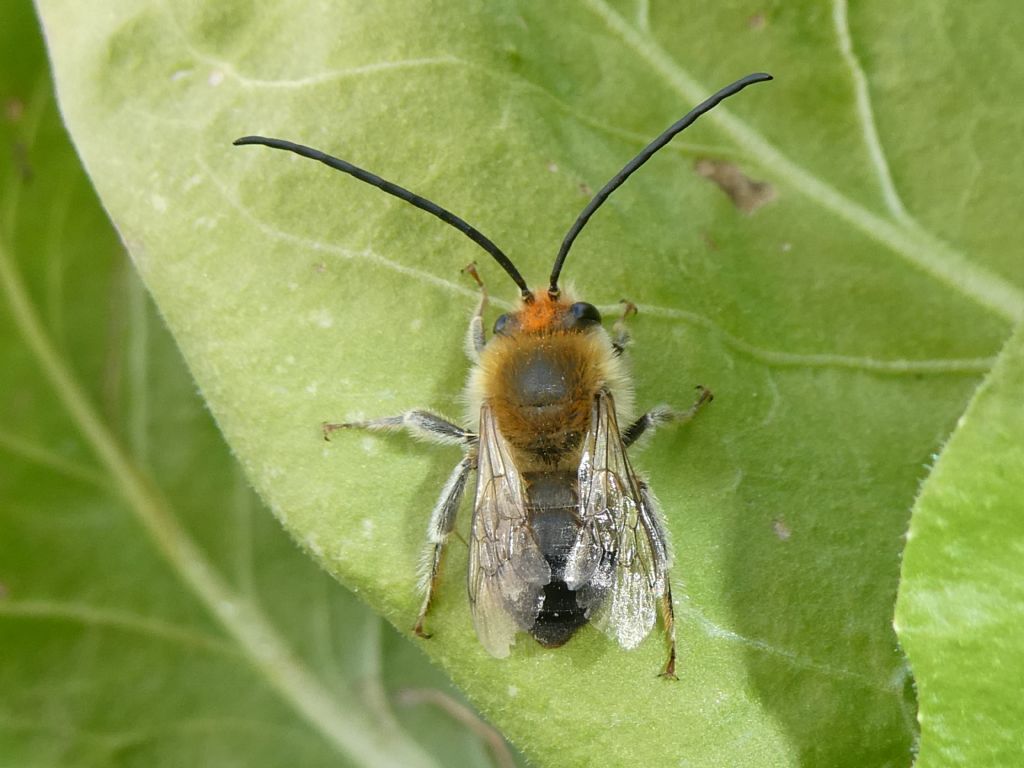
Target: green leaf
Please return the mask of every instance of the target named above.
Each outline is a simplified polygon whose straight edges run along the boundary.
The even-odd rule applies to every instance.
[[[612,313],[622,296],[640,303],[632,357],[640,404],[688,405],[696,383],[713,388],[717,400],[690,428],[660,434],[634,462],[649,475],[667,513],[678,559],[674,574],[682,658],[678,684],[656,680],[664,649],[657,636],[628,654],[588,628],[561,651],[545,651],[523,637],[508,660],[489,659],[474,636],[464,595],[465,546],[452,544],[426,650],[486,714],[539,763],[555,765],[908,765],[915,733],[912,688],[891,624],[902,536],[924,470],[1024,308],[1024,269],[1019,258],[1022,111],[995,86],[1020,70],[1015,37],[998,5],[860,3],[725,4],[584,2],[553,12],[550,4],[276,3],[114,0],[103,5],[40,0],[63,110],[85,163],[227,439],[263,498],[311,555],[405,632],[417,613],[416,574],[428,512],[459,451],[426,449],[400,436],[346,436],[326,445],[318,438],[321,421],[392,414],[420,405],[458,416],[466,370],[461,339],[477,294],[458,269],[475,258],[497,299],[516,296],[502,273],[462,236],[406,205],[307,161],[229,142],[251,132],[280,136],[323,148],[428,196],[472,222],[509,252],[531,282],[542,282],[562,235],[589,196],[649,139],[716,88],[749,71],[770,70],[779,80],[750,89],[701,121],[650,163],[597,214],[576,245],[565,270],[581,296]],[[706,158],[772,186],[775,198],[748,216],[693,166]]]
[[[491,765],[481,737],[435,706],[391,706],[390,700],[405,689],[425,689],[418,697],[460,707],[442,673],[429,667],[418,651],[301,554],[248,487],[194,388],[191,377],[130,266],[63,130],[50,87],[42,41],[30,2],[5,4],[0,11],[0,146],[0,474],[0,765],[14,767],[127,765],[318,766]]]
[[[896,616],[900,639],[913,665],[920,702],[920,751],[916,764],[921,768],[940,766],[1012,765],[1019,759],[1024,711],[1019,693],[1024,676],[1024,642],[1020,629],[1024,622],[1024,587],[1021,580],[1021,562],[1024,549],[1024,519],[1021,515],[1021,500],[1024,496],[1024,397],[1024,325],[1005,347],[998,363],[976,395],[925,484],[914,509],[903,566]]]

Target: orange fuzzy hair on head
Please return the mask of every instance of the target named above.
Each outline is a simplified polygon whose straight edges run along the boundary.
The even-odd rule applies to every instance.
[[[522,307],[517,314],[519,325],[522,331],[528,333],[535,333],[544,331],[552,327],[566,311],[568,302],[556,297],[551,297],[547,291],[539,290],[534,293],[534,300],[523,303]]]

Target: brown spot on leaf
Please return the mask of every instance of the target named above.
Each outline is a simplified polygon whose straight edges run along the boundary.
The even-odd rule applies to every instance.
[[[733,163],[705,158],[699,158],[695,164],[695,170],[702,176],[709,179],[719,186],[742,212],[750,214],[767,203],[775,199],[777,193],[773,185],[767,182],[756,181],[747,176]]]
[[[759,30],[764,28],[766,24],[766,15],[762,12],[758,12],[749,17],[747,21],[748,27],[753,30]]]

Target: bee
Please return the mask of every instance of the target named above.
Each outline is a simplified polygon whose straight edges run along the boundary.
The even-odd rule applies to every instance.
[[[601,204],[657,151],[715,105],[751,84],[772,79],[767,73],[755,73],[730,84],[700,104],[651,142],[595,195],[566,234],[556,257],[547,287],[532,291],[507,255],[477,229],[437,204],[337,157],[285,140],[254,136],[237,139],[235,145],[256,144],[289,151],[350,175],[435,216],[463,233],[494,258],[521,291],[517,309],[498,317],[488,340],[483,325],[489,295],[473,264],[466,269],[479,285],[480,299],[469,323],[466,346],[472,365],[467,388],[466,428],[428,410],[414,409],[392,417],[322,425],[325,439],[338,430],[405,431],[431,442],[462,446],[464,455],[447,480],[430,517],[421,587],[423,599],[413,632],[429,638],[425,624],[437,587],[441,564],[471,474],[477,475],[469,540],[468,593],[475,630],[483,647],[495,657],[507,657],[518,633],[527,632],[549,649],[563,645],[587,622],[631,650],[651,632],[659,605],[669,654],[661,676],[675,679],[676,657],[675,623],[669,574],[672,554],[662,513],[648,483],[633,470],[627,451],[639,438],[662,425],[688,422],[713,395],[701,386],[696,401],[684,412],[662,405],[631,419],[634,390],[622,356],[630,337],[625,323],[636,307],[629,303],[609,334],[596,307],[564,293],[558,284],[565,259],[577,236]]]

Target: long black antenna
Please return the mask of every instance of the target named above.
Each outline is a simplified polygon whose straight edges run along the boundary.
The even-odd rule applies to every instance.
[[[489,253],[509,275],[520,289],[524,300],[532,301],[532,294],[523,278],[511,261],[491,240],[461,218],[433,202],[346,161],[307,146],[280,139],[257,136],[245,136],[234,141],[233,145],[260,145],[289,151],[304,157],[318,161],[334,169],[341,171],[377,188],[431,214],[460,231]]]
[[[674,137],[722,101],[754,83],[771,80],[772,76],[766,73],[753,73],[720,90],[693,109],[649,144],[607,183],[593,198],[578,217],[564,238],[554,264],[550,278],[549,293],[553,298],[559,295],[558,282],[559,276],[568,252],[579,233],[602,203],[637,170]]]

